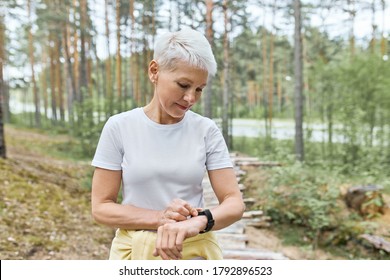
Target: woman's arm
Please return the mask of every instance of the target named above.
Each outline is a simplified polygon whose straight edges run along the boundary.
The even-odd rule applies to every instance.
[[[213,216],[215,223],[213,230],[221,229],[226,227],[241,219],[243,214],[245,210],[245,205],[243,201],[241,192],[240,192],[234,170],[233,168],[223,168],[225,169],[210,170],[208,173],[211,184],[219,202],[218,206],[210,210]]]
[[[92,215],[97,222],[114,228],[135,229],[156,229],[160,226],[169,223],[186,220],[188,216],[198,213],[188,203],[182,200],[178,199],[173,200],[164,210],[159,211],[141,208],[130,205],[122,205],[117,203],[117,199],[120,188],[122,176],[122,171],[118,171],[96,168],[93,176],[92,185]]]

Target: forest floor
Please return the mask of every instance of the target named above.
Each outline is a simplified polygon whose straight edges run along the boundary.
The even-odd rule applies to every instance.
[[[88,260],[107,259],[111,241],[114,234],[114,230],[98,224],[92,220],[90,208],[90,187],[93,170],[89,160],[75,160],[74,153],[79,149],[77,141],[68,136],[43,134],[37,131],[6,126],[5,130],[7,150],[7,160],[0,159],[0,259],[43,259]],[[342,259],[347,257],[337,255],[321,250],[312,250],[307,246],[286,245],[284,241],[273,227],[262,229],[249,227],[245,230],[249,238],[248,247],[269,250],[282,253],[290,259]],[[262,176],[258,170],[249,170],[244,183],[252,188],[261,186]],[[390,226],[390,211],[382,219]],[[387,226],[383,231],[389,230]]]
[[[0,259],[65,259],[69,260],[90,259],[106,259],[114,231],[106,227],[96,224],[91,217],[89,184],[91,179],[92,169],[87,161],[79,161],[67,159],[65,149],[61,156],[59,150],[67,145],[77,144],[71,138],[64,136],[42,134],[32,130],[16,129],[7,125],[5,129],[6,138],[7,160],[0,160]]]

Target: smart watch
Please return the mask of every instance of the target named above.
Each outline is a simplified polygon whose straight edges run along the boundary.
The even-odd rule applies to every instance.
[[[205,233],[211,230],[213,227],[215,223],[214,219],[213,218],[212,214],[209,209],[204,209],[203,211],[199,211],[198,214],[198,216],[203,215],[207,217],[207,224],[205,229],[199,232],[200,233]]]

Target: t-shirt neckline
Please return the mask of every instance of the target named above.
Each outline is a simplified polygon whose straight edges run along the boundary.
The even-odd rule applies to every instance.
[[[152,126],[156,128],[173,129],[174,129],[181,126],[185,123],[185,121],[187,118],[187,111],[185,114],[183,118],[183,119],[176,123],[172,124],[160,124],[152,120],[148,117],[144,111],[144,107],[139,107],[140,114],[141,114],[143,119],[147,124]]]

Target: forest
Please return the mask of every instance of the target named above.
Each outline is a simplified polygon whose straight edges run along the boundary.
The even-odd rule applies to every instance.
[[[280,163],[280,167],[260,171],[251,177],[261,188],[250,187],[252,194],[259,197],[253,208],[265,210],[281,233],[288,225],[297,236],[306,232],[304,240],[295,241],[303,246],[310,245],[313,250],[319,247],[338,247],[342,258],[390,258],[389,251],[372,249],[367,253],[347,246],[363,243],[358,239],[363,233],[378,236],[390,242],[390,227],[382,227],[380,221],[389,217],[390,189],[390,6],[387,0],[248,0],[177,0],[2,0],[0,6],[0,149],[1,163],[0,186],[9,185],[7,175],[7,160],[16,160],[6,154],[15,142],[15,129],[37,131],[43,135],[70,137],[65,144],[58,145],[60,155],[72,160],[91,161],[103,126],[109,116],[145,105],[152,99],[153,91],[147,75],[147,66],[153,55],[154,40],[163,32],[191,27],[204,33],[212,47],[218,63],[218,73],[209,81],[200,101],[192,110],[216,121],[220,127],[230,150],[266,161]],[[376,186],[375,191],[368,192],[362,207],[371,211],[358,214],[338,204],[346,186]],[[2,200],[0,218],[6,220],[7,202]],[[243,127],[256,132],[255,136],[234,132]],[[287,137],[278,137],[290,129],[294,132]]]

